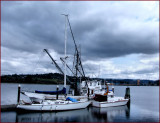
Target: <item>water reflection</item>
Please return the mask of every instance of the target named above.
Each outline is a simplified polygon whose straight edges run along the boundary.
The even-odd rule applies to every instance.
[[[104,108],[100,108],[92,107],[91,110],[92,118],[93,116],[95,120],[94,121],[109,122],[113,122],[117,116],[125,117],[129,117],[130,116],[129,111],[130,113],[128,106],[126,105],[124,106],[114,107]]]
[[[89,113],[87,109],[86,107],[86,109],[76,110],[71,111],[57,112],[41,112],[43,113],[39,112],[34,113],[28,112],[29,113],[25,112],[26,113],[17,112],[17,115],[16,122],[77,122],[81,121],[82,118],[87,121],[87,116],[88,118]]]
[[[130,117],[130,112],[131,104],[131,100],[129,100],[127,104],[128,111],[127,109],[126,112],[126,118],[129,119]]]
[[[124,118],[129,118],[130,114],[130,110],[127,105],[126,106],[112,107],[106,108],[102,108],[90,107],[85,109],[69,111],[61,112],[35,112],[37,113],[27,112],[23,113],[21,112],[17,112],[16,121],[17,122],[109,122],[114,121],[114,120],[117,116],[126,117]]]
[[[122,110],[118,109],[121,107],[113,107],[112,111],[110,108],[106,109],[102,109],[91,107],[85,109],[72,111],[60,112],[54,113],[56,112],[36,113],[21,113],[13,111],[5,112],[1,112],[1,122],[48,122],[80,122],[111,122],[159,122],[159,88],[158,86],[154,87],[148,86],[131,86],[131,107],[127,107],[128,109],[125,108],[125,106],[121,106],[124,108]],[[16,102],[17,90],[18,84],[0,84],[2,85],[1,96],[1,104],[4,105],[11,104],[15,104]],[[24,86],[32,91],[36,88],[36,89],[41,90],[48,88],[49,90],[53,90],[54,86],[50,85],[50,86],[46,85],[28,84],[30,85],[25,84]],[[125,86],[115,86],[115,95],[120,96],[124,96],[125,92]],[[101,111],[104,110],[106,111]]]

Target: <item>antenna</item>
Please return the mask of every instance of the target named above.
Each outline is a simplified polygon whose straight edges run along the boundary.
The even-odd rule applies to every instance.
[[[68,16],[68,14],[62,14],[60,15]]]

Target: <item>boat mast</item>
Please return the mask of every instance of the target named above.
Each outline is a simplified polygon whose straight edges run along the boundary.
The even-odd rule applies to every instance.
[[[75,40],[71,26],[68,16],[67,17],[67,18],[69,26],[71,33],[73,41],[74,41],[75,49],[76,62],[78,63],[75,64],[78,64],[81,66],[83,77],[86,78],[85,75],[82,64],[81,60],[79,56],[79,53],[77,45]],[[78,70],[79,72],[80,70],[79,71],[77,66],[76,68],[76,72]],[[79,61],[79,63],[77,62]]]
[[[64,41],[65,45],[64,49],[65,47],[64,56],[64,86],[66,89],[66,58],[67,60],[66,53],[66,49],[67,35],[67,21],[68,15],[64,14],[61,14],[65,16],[65,43]]]

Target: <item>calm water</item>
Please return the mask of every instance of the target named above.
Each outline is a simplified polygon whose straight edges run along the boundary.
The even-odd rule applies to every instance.
[[[38,112],[30,113],[32,112],[17,112],[13,111],[7,112],[1,112],[1,122],[159,122],[159,87],[143,86],[145,87],[137,86],[132,86],[130,87],[131,95],[131,102],[129,106],[124,106],[105,108],[101,108],[89,107],[85,109],[69,111],[61,112],[46,112],[42,113]],[[17,90],[18,84],[1,84],[1,103],[2,105],[7,104],[15,104],[17,99]],[[28,90],[32,91],[36,89],[41,90],[55,90],[56,85],[45,85],[23,84],[21,86],[23,90]],[[125,92],[125,86],[115,86],[115,94],[118,96],[124,96]],[[21,98],[27,101],[28,100],[30,100],[24,96],[21,96]],[[67,92],[69,88],[70,87],[67,87]],[[59,87],[62,88],[62,86]]]

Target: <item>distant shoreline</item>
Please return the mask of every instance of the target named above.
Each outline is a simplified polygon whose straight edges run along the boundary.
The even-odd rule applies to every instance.
[[[2,83],[13,83],[30,84],[49,84],[53,85],[62,84],[64,83],[64,76],[62,74],[56,73],[47,73],[45,74],[24,74],[16,75],[18,74],[8,75],[2,75],[1,78]],[[75,76],[68,76],[67,74],[67,84],[74,84],[77,80],[78,82],[87,80],[92,81],[101,81],[102,84],[106,83],[105,82],[114,84],[114,86],[147,86],[159,86],[159,80],[150,80],[132,79],[122,79],[104,78],[78,78],[80,77],[76,78]]]
[[[26,83],[12,82],[1,82],[1,84],[37,84],[50,85],[56,85],[58,84],[50,83]],[[115,86],[160,86],[158,85],[112,85]],[[61,83],[59,84],[57,85],[64,85]],[[67,85],[69,85],[68,83]]]
[[[35,83],[37,82],[33,83],[26,83],[14,82],[1,82],[1,84],[40,84],[53,85],[58,85],[55,83]],[[59,83],[59,85],[64,85],[61,83]],[[67,85],[69,85],[68,83]]]

